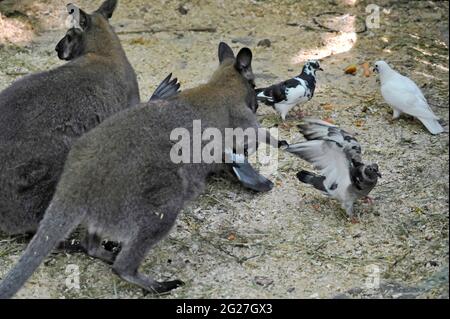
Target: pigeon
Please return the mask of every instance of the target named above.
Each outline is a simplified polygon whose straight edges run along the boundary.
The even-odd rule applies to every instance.
[[[152,101],[160,99],[166,99],[173,96],[177,95],[179,93],[180,83],[179,84],[177,78],[170,80],[172,76],[171,72],[159,85],[156,89],[153,94],[148,101]]]
[[[274,184],[268,179],[258,173],[252,166],[248,161],[245,155],[241,154],[237,154],[226,150],[225,154],[226,158],[230,159],[231,163],[231,167],[234,174],[243,186],[249,189],[253,190],[257,192],[268,192],[273,188]]]
[[[274,184],[268,179],[258,173],[248,161],[245,155],[237,154],[231,151],[226,151],[225,155],[230,163],[229,165],[233,173],[243,186],[257,192],[268,192],[273,188]],[[170,80],[173,74],[169,74],[159,85],[154,92],[150,99],[152,101],[159,99],[167,99],[176,95],[179,93],[180,84],[177,82],[177,78]],[[279,141],[280,145],[285,145],[286,141]]]
[[[284,121],[288,112],[296,105],[310,100],[314,94],[316,83],[316,71],[323,71],[317,60],[308,60],[305,64],[300,75],[286,81],[264,88],[256,89],[257,99],[260,102],[272,107],[279,112],[283,120]]]
[[[378,61],[375,63],[374,72],[380,73],[381,93],[386,102],[393,108],[393,119],[397,119],[402,113],[405,113],[415,117],[421,121],[431,134],[436,135],[445,131],[438,121],[439,119],[433,112],[428,104],[426,99],[418,86],[409,78],[400,74],[394,70],[384,61]]]
[[[300,133],[305,137],[306,141],[289,145],[285,150],[300,157],[314,166],[319,171],[319,175],[314,173],[303,170],[297,174],[297,178],[302,182],[311,185],[328,196],[341,202],[342,207],[350,218],[353,218],[353,205],[356,200],[367,196],[377,184],[378,179],[381,175],[377,164],[364,164],[362,161],[361,150],[361,146],[353,135],[346,131],[336,126],[324,121],[315,119],[304,119],[299,126]]]

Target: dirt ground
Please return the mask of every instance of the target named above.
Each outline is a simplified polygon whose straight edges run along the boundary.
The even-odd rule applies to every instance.
[[[246,45],[254,51],[253,68],[258,86],[265,86],[298,74],[304,61],[309,58],[320,58],[324,72],[319,74],[316,95],[311,101],[292,111],[284,124],[272,109],[260,105],[259,117],[264,127],[279,127],[281,137],[289,141],[299,141],[295,126],[302,115],[331,120],[357,134],[367,162],[379,163],[383,177],[372,193],[375,204],[356,203],[356,211],[360,213],[360,222],[355,224],[347,220],[338,203],[299,183],[294,174],[308,164],[288,154],[279,153],[278,169],[267,176],[277,184],[271,192],[257,195],[224,176],[212,178],[206,193],[184,210],[170,236],[151,251],[142,267],[143,271],[161,280],[179,278],[187,283],[163,298],[424,298],[448,298],[449,231],[448,224],[449,172],[448,133],[433,137],[415,120],[405,117],[395,122],[390,122],[392,111],[381,98],[377,76],[363,77],[360,63],[385,59],[400,72],[411,77],[421,86],[435,113],[443,119],[447,128],[449,113],[448,1],[384,1],[206,0],[183,1],[167,0],[122,0],[112,20],[130,60],[138,75],[142,99],[147,99],[160,80],[172,71],[180,80],[184,89],[206,81],[217,64],[216,52],[219,41],[228,41],[235,49]],[[18,1],[0,0],[0,90],[24,75],[60,65],[53,47],[64,34],[65,0]],[[23,298],[155,298],[114,276],[108,265],[83,255],[59,252],[52,255],[32,277],[17,296]],[[11,268],[26,246],[26,238],[0,236],[0,279]],[[380,27],[364,30],[366,5],[376,2],[380,7]],[[66,286],[68,264],[79,266],[81,289],[71,289]],[[76,4],[85,9],[94,10],[100,1],[77,0]],[[357,75],[344,74],[343,68],[351,64],[359,65]],[[271,47],[258,46],[259,40],[270,39]],[[331,33],[324,26],[341,30]]]

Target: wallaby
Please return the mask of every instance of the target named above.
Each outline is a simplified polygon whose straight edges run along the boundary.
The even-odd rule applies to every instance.
[[[139,103],[139,91],[135,73],[127,58],[118,38],[108,21],[116,7],[118,0],[106,0],[94,13],[88,14],[80,10],[80,25],[82,29],[70,29],[56,48],[60,56],[72,61],[49,71],[30,75],[17,81],[0,93],[0,230],[10,235],[36,231],[39,223],[53,195],[63,168],[64,162],[71,146],[77,138],[97,125],[110,115]],[[63,48],[73,43],[77,48],[70,57],[65,55]]]
[[[208,175],[227,168],[227,163],[176,163],[171,160],[171,150],[175,143],[169,138],[174,129],[184,128],[191,132],[189,139],[192,145],[195,139],[193,132],[194,121],[200,119],[203,127],[214,127],[222,131],[226,128],[259,128],[255,112],[256,99],[253,82],[254,78],[251,66],[252,54],[248,48],[241,49],[236,58],[228,45],[222,42],[219,46],[219,67],[207,83],[180,93],[168,99],[151,101],[121,112],[111,117],[79,139],[74,145],[69,154],[54,196],[35,235],[17,264],[6,276],[0,284],[0,298],[8,298],[15,294],[57,244],[67,236],[81,223],[88,231],[87,239],[90,254],[113,263],[112,270],[123,279],[153,293],[167,292],[181,285],[181,280],[159,282],[140,273],[138,269],[150,249],[170,231],[180,211],[188,201],[195,199],[204,189]],[[103,237],[120,242],[122,247],[117,257],[105,253],[100,244]]]
[[[257,192],[266,192],[271,190],[274,184],[268,179],[258,173],[246,159],[242,161],[233,161],[229,166],[231,175],[235,176],[243,186]],[[79,29],[73,29],[73,31],[67,34],[66,38],[61,40],[57,47],[58,55],[60,59],[70,60],[78,56],[78,52],[82,51],[83,42],[81,41],[82,33],[76,31]],[[171,75],[164,79],[155,91],[150,99],[151,100],[156,98],[165,99],[173,96],[179,93],[180,84],[178,83],[176,78],[170,81]],[[237,159],[240,157],[235,154],[230,154],[230,157]],[[257,107],[256,105],[255,112]]]

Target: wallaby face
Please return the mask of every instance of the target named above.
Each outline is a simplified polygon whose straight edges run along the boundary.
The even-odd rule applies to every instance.
[[[12,297],[56,245],[80,224],[88,230],[86,250],[91,255],[113,263],[113,271],[123,279],[153,293],[162,293],[177,287],[183,283],[178,280],[159,282],[139,272],[139,267],[151,248],[168,234],[181,210],[187,202],[196,198],[205,188],[207,176],[211,173],[226,168],[226,164],[200,162],[178,163],[172,160],[171,154],[174,144],[171,135],[176,129],[183,128],[188,132],[189,143],[198,142],[194,136],[194,121],[202,120],[202,129],[213,127],[222,131],[227,128],[258,128],[256,116],[248,106],[249,96],[255,94],[247,76],[251,76],[251,51],[243,48],[235,59],[228,46],[222,43],[219,51],[220,65],[208,83],[182,92],[168,100],[159,100],[142,104],[114,115],[86,134],[75,143],[69,154],[56,191],[37,232],[18,263],[0,284],[0,298]],[[100,246],[101,238],[107,237],[111,240],[120,242],[122,247],[116,258],[105,253]]]
[[[69,60],[76,58],[84,54],[90,53],[94,53],[98,55],[102,55],[117,54],[113,51],[107,52],[113,47],[121,47],[113,30],[108,21],[111,17],[117,5],[118,0],[107,0],[95,11],[91,15],[79,8],[79,22],[78,24],[80,28],[76,27],[71,28],[56,46],[56,50],[60,59]]]
[[[119,41],[108,21],[118,0],[107,0],[93,14],[87,14],[81,10],[80,17],[82,29],[69,29],[57,47],[59,57],[71,61],[55,69],[27,76],[15,82],[0,93],[0,191],[0,231],[9,234],[20,234],[35,231],[52,197],[65,160],[71,146],[76,139],[114,113],[137,104],[139,100],[139,92],[135,72],[128,61]]]
[[[59,59],[68,61],[77,58],[82,55],[83,55],[86,49],[86,43],[84,34],[81,29],[76,28],[72,28],[67,31],[65,36],[59,41],[55,49],[57,52]]]

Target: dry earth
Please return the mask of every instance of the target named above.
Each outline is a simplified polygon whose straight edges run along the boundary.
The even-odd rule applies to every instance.
[[[185,286],[162,298],[324,298],[340,297],[448,298],[449,229],[448,224],[448,133],[432,137],[418,122],[405,116],[392,124],[390,108],[382,101],[376,76],[364,77],[360,66],[356,75],[347,75],[342,71],[347,65],[385,59],[401,72],[411,77],[421,86],[435,113],[448,123],[449,75],[448,44],[448,1],[357,1],[233,0],[154,1],[122,0],[112,22],[138,75],[142,99],[146,99],[158,83],[168,72],[174,72],[186,89],[205,81],[217,65],[216,48],[220,40],[228,41],[235,48],[249,46],[254,52],[254,69],[259,87],[299,74],[304,59],[321,57],[324,70],[319,76],[319,84],[315,97],[282,123],[272,109],[261,106],[258,112],[262,124],[267,127],[279,126],[281,137],[291,142],[300,138],[295,128],[302,114],[330,120],[357,133],[366,159],[379,164],[383,177],[373,193],[375,205],[358,203],[355,208],[360,214],[360,223],[354,224],[348,221],[337,203],[302,185],[295,179],[295,173],[307,164],[287,154],[279,154],[278,169],[268,175],[277,185],[270,193],[254,194],[224,176],[212,178],[206,193],[186,208],[169,237],[152,250],[141,269],[160,279],[179,278],[186,282]],[[61,0],[20,1],[0,0],[0,90],[25,74],[48,69],[61,64],[54,51],[55,44],[64,34],[65,2]],[[117,278],[106,264],[81,254],[57,253],[48,258],[17,296],[24,298],[144,298],[141,290]],[[8,271],[24,249],[27,239],[20,237],[10,238],[3,235],[0,239],[0,278]],[[380,26],[363,31],[366,6],[372,2],[380,6]],[[81,289],[68,289],[65,284],[67,264],[79,266]],[[78,0],[78,6],[94,10],[100,1]],[[337,12],[317,17],[318,23],[343,31],[330,33],[312,20],[323,12]],[[369,289],[369,284],[378,273],[382,282],[379,288]],[[262,39],[270,39],[270,48],[256,45]]]

